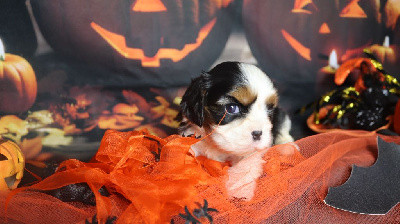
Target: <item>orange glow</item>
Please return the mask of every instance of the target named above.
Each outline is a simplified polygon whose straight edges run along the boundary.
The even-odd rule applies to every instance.
[[[125,58],[137,60],[141,60],[143,67],[160,67],[160,59],[170,59],[174,62],[180,61],[184,58],[190,53],[198,48],[202,44],[204,40],[208,35],[214,26],[216,22],[216,18],[214,18],[200,30],[197,38],[195,43],[190,44],[186,44],[181,50],[170,48],[160,48],[154,57],[149,57],[145,56],[144,51],[139,48],[133,48],[127,47],[125,37],[119,34],[114,33],[107,30],[92,21],[91,27],[118,52]]]
[[[158,12],[167,11],[167,10],[163,3],[159,0],[137,0],[133,5],[132,10],[136,12]]]
[[[305,9],[303,9],[307,6],[311,4],[317,11],[318,9],[312,1],[313,0],[295,0],[294,6],[292,10],[293,13],[305,13],[310,14],[313,13],[309,10]]]
[[[219,9],[228,7],[233,1],[234,0],[213,0],[209,2],[213,2],[214,5]]]
[[[330,29],[328,25],[326,24],[328,23],[323,23],[320,28],[319,31],[319,33],[323,34],[327,34],[330,33]]]
[[[358,5],[359,0],[353,0],[344,8],[343,9],[340,14],[340,17],[357,18],[367,18],[367,16],[362,8]]]
[[[311,54],[310,49],[304,46],[287,32],[286,31],[282,29],[281,31],[283,36],[285,39],[299,55],[306,59],[306,60],[311,61]]]
[[[226,7],[225,8],[234,0],[222,0],[222,7]]]
[[[368,42],[362,46],[357,48],[350,49],[346,49],[345,53],[340,57],[340,61],[342,61],[343,62],[355,57],[359,57],[360,55],[364,55],[363,50],[364,49],[372,45],[372,41],[370,41]]]

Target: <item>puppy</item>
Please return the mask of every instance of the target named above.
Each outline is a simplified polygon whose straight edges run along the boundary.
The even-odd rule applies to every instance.
[[[231,196],[250,200],[253,196],[256,185],[255,180],[262,174],[263,156],[267,148],[274,144],[279,144],[294,141],[289,133],[291,125],[290,119],[278,106],[278,94],[271,81],[264,72],[254,65],[237,62],[223,62],[212,69],[208,72],[204,72],[200,77],[193,79],[182,98],[180,115],[181,123],[179,129],[179,133],[185,136],[192,135],[199,137],[207,136],[201,141],[192,146],[195,156],[204,156],[211,159],[223,162],[230,161],[232,166],[228,170],[229,179],[226,184],[228,192]]]

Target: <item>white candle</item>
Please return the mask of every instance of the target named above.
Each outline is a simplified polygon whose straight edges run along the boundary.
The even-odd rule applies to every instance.
[[[390,45],[390,41],[389,36],[385,36],[383,44],[384,47],[389,47]]]
[[[337,54],[335,50],[332,50],[332,51],[329,56],[329,66],[335,69],[337,69],[339,66],[337,56]]]
[[[0,60],[3,61],[5,60],[5,52],[3,43],[1,39],[0,40]]]

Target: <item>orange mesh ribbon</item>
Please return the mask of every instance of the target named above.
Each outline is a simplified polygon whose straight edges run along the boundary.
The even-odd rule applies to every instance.
[[[96,197],[96,211],[98,219],[104,221],[111,213],[111,202],[109,198],[101,195],[98,190],[104,186],[112,193],[119,193],[131,203],[119,217],[120,223],[130,223],[123,220],[145,220],[149,223],[159,223],[163,220],[168,220],[186,205],[190,205],[197,201],[195,185],[204,184],[212,180],[190,152],[190,145],[194,144],[199,139],[174,136],[163,139],[140,132],[129,132],[107,131],[102,140],[99,150],[90,163],[85,163],[75,160],[68,160],[62,163],[55,174],[44,180],[32,186],[18,189],[10,194],[9,199],[14,195],[26,189],[48,190],[62,187],[69,184],[85,182],[91,187]]]
[[[337,186],[344,183],[349,176],[353,164],[360,166],[371,166],[377,157],[376,134],[372,133],[368,135],[361,131],[344,131],[319,134],[302,139],[290,144],[274,146],[265,153],[264,175],[259,178],[253,199],[249,201],[231,198],[227,195],[225,187],[229,165],[204,158],[194,158],[189,146],[200,140],[194,138],[171,136],[163,139],[140,132],[127,132],[107,131],[95,156],[88,164],[73,159],[65,161],[54,175],[32,186],[18,189],[0,197],[2,207],[7,198],[7,215],[0,213],[1,218],[7,216],[10,223],[83,223],[97,212],[97,216],[103,223],[109,215],[118,217],[117,223],[170,223],[171,218],[177,223],[185,223],[178,213],[185,213],[185,205],[190,212],[197,207],[196,202],[202,202],[206,198],[209,206],[220,211],[211,213],[215,223],[364,223],[368,222],[387,223],[400,223],[400,206],[395,207],[385,216],[374,216],[351,213],[335,209],[324,204],[323,200],[326,196],[328,187]],[[95,208],[77,203],[65,203],[39,192],[26,190],[42,190],[58,188],[66,184],[85,182],[95,191],[97,204]],[[97,192],[104,185],[112,195],[104,198]],[[385,141],[400,143],[400,137],[382,136]]]

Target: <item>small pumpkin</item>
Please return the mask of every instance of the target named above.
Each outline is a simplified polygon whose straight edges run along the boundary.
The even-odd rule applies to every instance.
[[[0,113],[6,113],[10,114],[23,112],[27,110],[32,106],[35,101],[37,93],[37,83],[35,73],[32,67],[27,60],[17,55],[9,54],[4,53],[4,49],[3,45],[0,40]]]
[[[23,176],[25,164],[25,160],[23,155],[18,145],[15,143],[9,140],[0,139],[0,191],[4,191],[11,190],[16,188],[20,182]]]
[[[386,71],[390,74],[399,74],[400,72],[399,62],[398,55],[400,55],[400,47],[399,45],[395,45],[385,46],[376,44],[374,45],[373,45],[368,48],[371,52],[374,56],[375,55],[379,62],[381,62]]]
[[[317,71],[328,64],[328,57],[332,51],[336,51],[340,63],[351,58],[364,56],[363,49],[374,44],[381,44],[388,30],[384,28],[385,18],[380,9],[385,7],[381,1],[371,0],[343,0],[337,1],[305,0],[282,1],[278,0],[244,0],[243,13],[246,35],[251,49],[259,64],[275,79],[279,81],[315,81]]]
[[[55,51],[76,59],[110,68],[118,74],[122,73],[135,77],[135,83],[146,80],[155,83],[159,81],[170,84],[177,83],[189,83],[191,79],[190,74],[197,75],[198,71],[210,67],[221,53],[229,36],[231,29],[231,20],[228,9],[233,0],[136,0],[120,1],[98,0],[32,0],[31,3],[34,14],[42,34]]]
[[[391,75],[400,74],[399,58],[400,52],[400,30],[399,21],[400,5],[398,1],[392,0],[388,0],[381,8],[384,20],[384,29],[389,31],[388,35],[383,39],[381,43],[375,44],[369,47],[369,49],[377,58],[383,65],[386,71]]]

